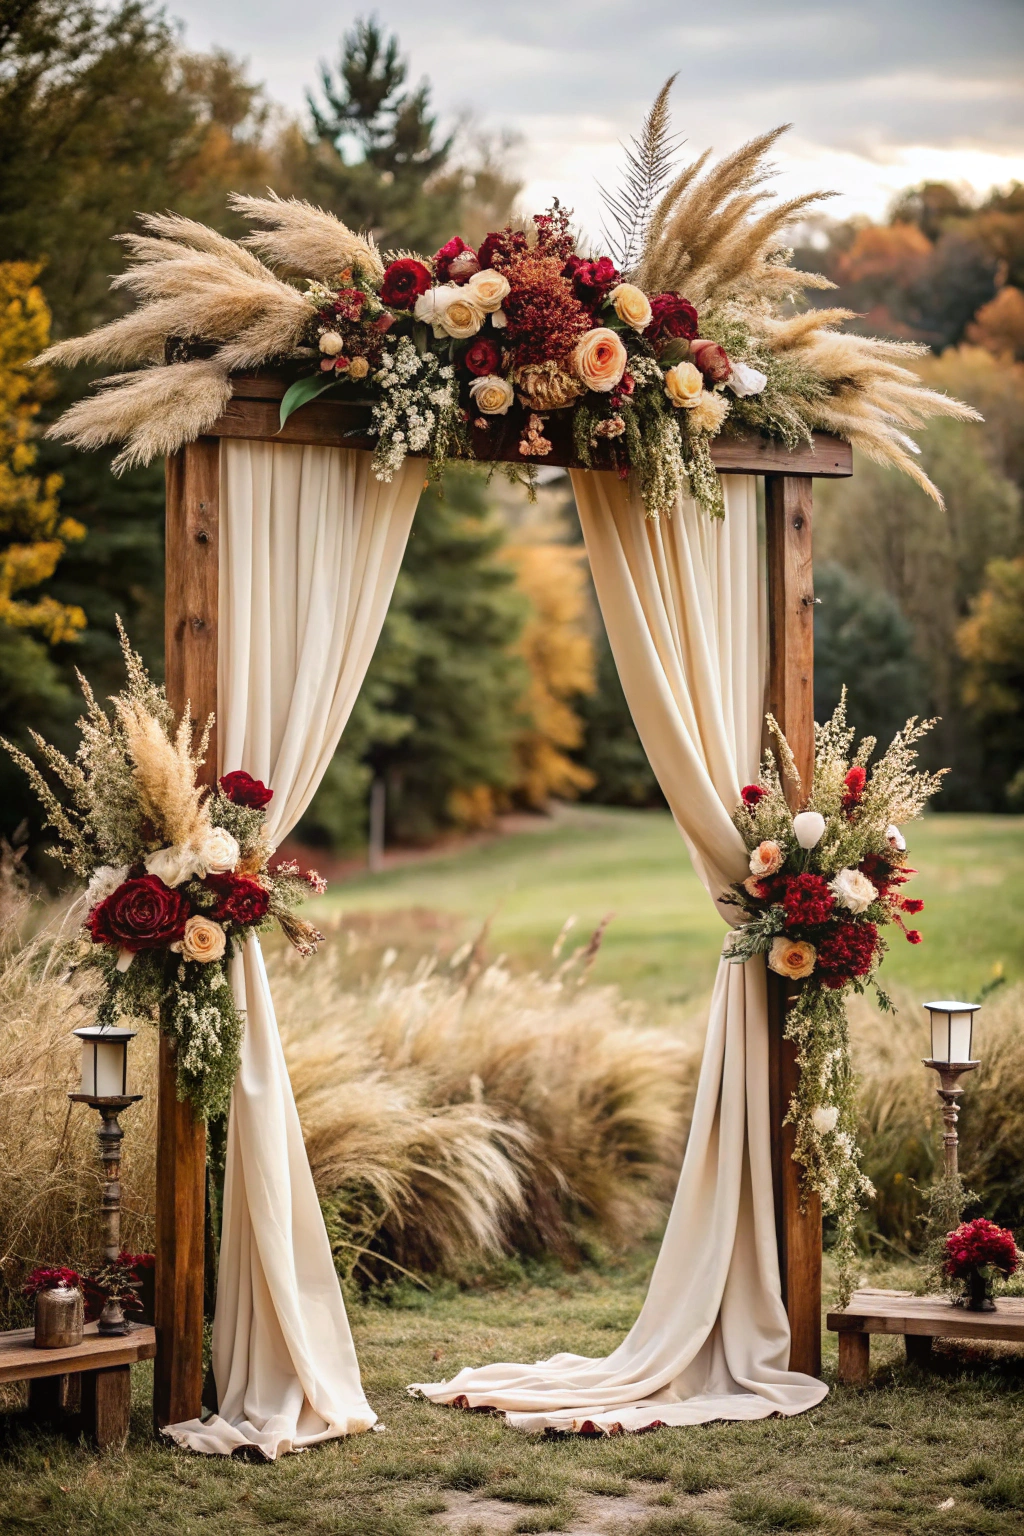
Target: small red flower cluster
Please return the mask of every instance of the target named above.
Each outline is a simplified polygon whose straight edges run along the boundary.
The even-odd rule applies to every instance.
[[[846,788],[842,801],[842,810],[849,818],[860,804],[867,781],[867,771],[862,765],[855,765],[847,773],[844,780]]]
[[[814,926],[827,922],[832,914],[835,903],[827,882],[823,876],[810,873],[803,873],[786,877],[783,901],[787,927]]]
[[[1012,1275],[1018,1268],[1019,1258],[1013,1234],[1007,1229],[1000,1228],[987,1219],[980,1218],[964,1223],[948,1234],[945,1244],[944,1271],[952,1279],[967,1279],[973,1270],[984,1265],[990,1265],[1006,1276]]]
[[[846,921],[831,926],[817,944],[816,970],[823,985],[833,990],[841,988],[854,978],[868,975],[873,965],[879,941],[875,923]]]
[[[80,1286],[81,1278],[77,1272],[67,1267],[38,1267],[32,1271],[22,1287],[22,1295],[30,1299],[43,1290],[65,1287],[74,1288]]]

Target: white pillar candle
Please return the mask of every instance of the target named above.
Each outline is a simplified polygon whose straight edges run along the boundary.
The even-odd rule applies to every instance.
[[[932,1042],[932,1059],[940,1062],[965,1063],[971,1060],[972,1020],[978,1006],[952,1001],[938,1001],[926,1005],[930,1013]]]
[[[92,1039],[82,1041],[82,1093],[92,1097],[122,1097],[125,1092],[124,1072],[125,1048],[124,1043]]]

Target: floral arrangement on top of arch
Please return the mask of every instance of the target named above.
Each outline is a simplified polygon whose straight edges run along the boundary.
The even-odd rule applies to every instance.
[[[789,999],[784,1034],[797,1045],[799,1079],[785,1119],[795,1127],[794,1159],[801,1165],[802,1189],[819,1193],[824,1213],[834,1216],[840,1306],[848,1303],[855,1252],[855,1223],[861,1200],[874,1192],[862,1169],[858,1144],[855,1082],[850,1057],[846,999],[871,985],[883,1010],[893,1009],[876,976],[887,947],[883,929],[895,926],[911,944],[921,943],[921,933],[904,921],[924,909],[924,901],[904,895],[903,888],[915,872],[908,864],[902,826],[921,815],[946,773],[918,769],[916,745],[935,722],[910,719],[873,764],[876,738],[864,737],[853,752],[855,731],[846,724],[846,689],[830,721],[815,726],[814,779],[806,796],[790,748],[775,719],[767,717],[776,752],[767,751],[758,782],[744,787],[733,819],[749,853],[749,873],[724,899],[741,910],[743,922],[730,933],[729,958],[738,963],[764,953],[770,970],[799,985]],[[787,778],[796,786],[803,809],[793,816],[785,792]]]
[[[907,364],[924,348],[845,332],[847,309],[806,307],[806,291],[832,287],[822,275],[795,271],[781,234],[823,195],[811,194],[766,205],[767,154],[783,129],[766,133],[709,168],[707,154],[680,168],[668,120],[669,79],[628,152],[625,185],[608,202],[607,252],[582,251],[561,206],[489,234],[475,250],[456,235],[434,254],[378,251],[372,233],[356,234],[329,213],[293,198],[232,196],[233,208],[261,228],[237,242],[176,214],[144,216],[145,234],[123,236],[133,264],[113,282],[142,301],[131,314],[49,349],[39,363],[127,365],[49,429],[85,448],[121,442],[115,470],[168,453],[212,428],[232,395],[231,373],[281,362],[306,368],[284,397],[282,418],[326,390],[369,407],[376,474],[389,480],[409,453],[429,458],[436,473],[453,457],[511,461],[520,475],[551,453],[550,422],[561,411],[570,417],[574,459],[633,477],[648,514],[665,512],[687,491],[715,515],[724,507],[709,445],[718,433],[762,434],[794,448],[818,430],[839,435],[873,458],[896,465],[941,501],[915,457],[918,448],[906,432],[937,414],[972,420],[973,409],[923,386]]]

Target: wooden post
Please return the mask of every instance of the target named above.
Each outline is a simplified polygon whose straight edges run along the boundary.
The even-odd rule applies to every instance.
[[[812,512],[812,480],[805,476],[765,475],[769,618],[769,707],[791,744],[806,797],[813,778],[814,748]],[[800,1168],[793,1160],[794,1127],[782,1124],[798,1079],[795,1043],[783,1038],[787,1003],[792,994],[792,985],[769,971],[769,1071],[772,1135],[772,1160],[782,1292],[791,1328],[791,1369],[816,1376],[821,1375],[821,1284],[822,1234],[820,1197],[807,1196],[801,1211]],[[789,784],[786,794],[794,811],[800,808],[801,792]]]
[[[177,1095],[174,1043],[161,1034],[159,1054],[156,1219],[155,1321],[157,1345],[154,1390],[154,1415],[158,1427],[200,1416],[202,1392],[205,1176],[205,1125]],[[199,726],[216,709],[218,585],[219,439],[207,437],[187,446],[166,461],[166,549],[165,660],[167,693],[170,703],[180,714],[187,701]],[[214,733],[199,781],[211,784],[216,781],[216,738]]]

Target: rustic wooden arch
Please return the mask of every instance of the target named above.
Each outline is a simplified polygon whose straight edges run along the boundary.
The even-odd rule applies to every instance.
[[[167,696],[178,711],[190,700],[194,717],[205,718],[217,705],[220,441],[225,438],[370,449],[369,408],[325,400],[311,402],[279,429],[279,402],[289,380],[268,370],[233,377],[233,398],[210,432],[168,459],[166,469],[166,571],[165,632]],[[761,437],[719,439],[711,447],[718,472],[765,476],[769,610],[769,706],[789,738],[803,782],[810,782],[813,766],[813,588],[811,543],[812,479],[846,477],[853,472],[850,446],[837,439],[816,433],[813,444],[790,451]],[[201,1411],[204,1275],[205,1127],[177,1097],[173,1043],[160,1035],[157,1165],[155,1420],[159,1426],[195,1418]],[[790,1368],[818,1377],[821,1367],[821,1212],[818,1197],[810,1197],[802,1211],[798,1168],[792,1159],[794,1129],[781,1123],[796,1081],[795,1048],[781,1037],[786,983],[769,973],[771,1136],[776,1218],[783,1296],[792,1329]],[[474,450],[480,460],[522,462],[513,430],[499,426],[475,435]],[[575,468],[567,422],[553,414],[546,429],[554,447],[545,464]],[[215,738],[200,778],[212,784],[217,776]]]

